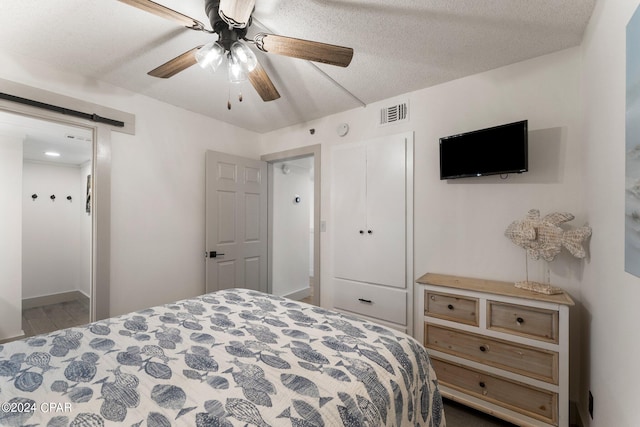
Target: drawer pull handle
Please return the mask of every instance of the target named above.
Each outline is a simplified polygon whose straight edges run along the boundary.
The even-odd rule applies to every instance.
[[[521,317],[517,317],[516,321],[519,325],[520,324],[524,323],[524,319]]]
[[[450,304],[446,307],[450,310],[453,310],[454,308],[455,307],[451,304]]]
[[[359,234],[364,234],[364,230],[359,230]]]
[[[486,384],[485,383],[481,381],[480,383],[479,381],[479,387],[484,388],[486,387]]]
[[[364,298],[359,298],[358,301],[365,303],[371,304],[372,302],[372,300],[362,299]]]
[[[479,349],[481,352],[485,352],[487,351],[487,347],[483,346],[480,346]]]

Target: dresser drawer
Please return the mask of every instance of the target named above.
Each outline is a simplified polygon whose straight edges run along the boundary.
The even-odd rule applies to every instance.
[[[334,285],[340,290],[334,296],[334,307],[378,319],[396,323],[406,326],[407,320],[407,295],[406,291],[363,283],[355,282],[339,279],[335,279]]]
[[[480,335],[425,323],[425,335],[424,339],[425,347],[510,371],[554,384],[558,384],[558,353],[488,337]]]
[[[431,359],[438,379],[441,384],[523,414],[554,425],[558,425],[558,397],[556,393],[540,389],[500,377],[488,374],[453,363],[432,357]]]
[[[478,299],[470,297],[464,297],[456,295],[436,292],[427,290],[425,292],[425,315],[475,326],[478,326]]]
[[[492,301],[488,301],[487,328],[532,338],[539,340],[558,343],[558,312],[553,310],[542,309],[514,304]]]

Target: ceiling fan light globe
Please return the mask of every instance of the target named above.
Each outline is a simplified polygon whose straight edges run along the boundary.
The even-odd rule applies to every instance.
[[[248,46],[240,42],[236,42],[231,45],[230,51],[232,56],[240,65],[246,73],[249,73],[255,69],[257,65],[257,59],[255,55]]]
[[[217,42],[213,42],[205,45],[198,50],[195,55],[196,60],[199,66],[204,69],[208,69],[214,73],[220,65],[224,57],[225,52],[223,47]]]
[[[247,72],[243,68],[243,67],[238,61],[234,59],[232,55],[229,55],[228,68],[228,75],[230,83],[240,83],[246,81],[248,78]]]

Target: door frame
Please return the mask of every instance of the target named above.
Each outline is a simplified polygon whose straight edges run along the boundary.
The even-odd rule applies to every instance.
[[[262,155],[260,159],[267,162],[268,176],[268,188],[267,192],[268,198],[268,280],[268,293],[272,292],[273,267],[272,263],[273,239],[273,164],[277,162],[299,159],[304,157],[313,156],[314,160],[314,219],[313,247],[314,253],[313,269],[314,273],[313,280],[313,290],[312,303],[317,306],[320,306],[321,284],[320,276],[321,256],[320,248],[321,216],[321,145],[318,144]]]
[[[90,270],[91,274],[90,293],[89,297],[90,301],[89,320],[92,321],[96,320],[96,315],[102,311],[99,307],[97,299],[100,292],[96,289],[99,282],[101,291],[104,283],[108,284],[108,270],[106,281],[99,280],[104,274],[103,269],[98,269],[97,265],[99,261],[104,265],[104,258],[107,257],[106,262],[108,266],[109,251],[104,255],[102,248],[110,248],[109,242],[103,242],[103,236],[98,240],[98,230],[97,223],[102,220],[104,208],[98,212],[98,207],[105,208],[103,204],[106,201],[106,208],[108,213],[110,210],[110,200],[106,200],[104,196],[100,194],[102,191],[102,186],[97,185],[103,183],[104,176],[100,177],[95,176],[98,170],[97,160],[98,158],[98,147],[100,143],[104,143],[104,137],[98,142],[99,134],[102,135],[98,130],[96,126],[91,126],[71,120],[62,120],[48,116],[47,114],[41,114],[25,113],[0,106],[0,110],[7,113],[21,115],[30,119],[60,124],[90,130],[92,133],[91,152],[92,150],[90,171],[92,183],[91,220],[91,245]],[[104,302],[100,300],[100,305]]]
[[[92,322],[110,317],[110,271],[111,267],[110,256],[111,246],[110,242],[111,228],[111,130],[133,135],[135,134],[135,115],[111,108],[0,78],[0,92],[31,100],[72,110],[86,111],[123,121],[124,127],[117,127],[103,123],[98,123],[57,112],[32,106],[0,99],[0,110],[29,117],[35,119],[49,121],[67,125],[91,129],[93,133],[92,185],[92,241],[91,268],[92,272],[90,318]]]

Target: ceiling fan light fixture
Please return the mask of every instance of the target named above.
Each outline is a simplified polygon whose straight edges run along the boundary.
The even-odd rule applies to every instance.
[[[208,69],[214,73],[223,61],[225,50],[219,43],[215,42],[211,42],[201,47],[196,53],[195,58],[199,66],[204,69]]]
[[[219,16],[232,28],[246,28],[250,23],[249,21],[255,5],[255,0],[220,0],[218,11]]]
[[[248,75],[241,63],[230,53],[228,55],[228,78],[231,83],[240,83],[245,81],[248,79]]]
[[[233,58],[238,62],[245,72],[245,73],[249,73],[255,69],[257,65],[257,59],[255,55],[248,46],[242,43],[235,41],[230,48],[230,52]]]

